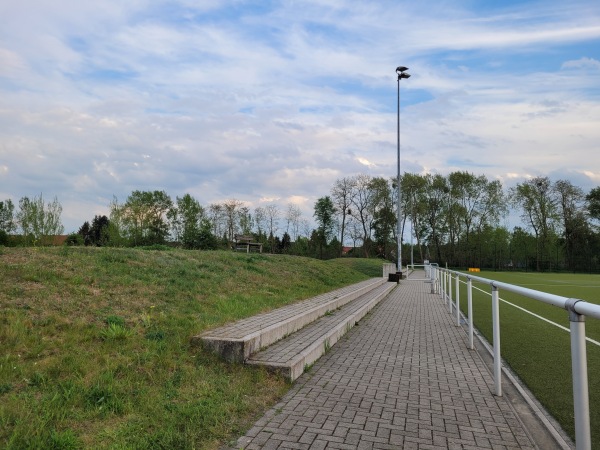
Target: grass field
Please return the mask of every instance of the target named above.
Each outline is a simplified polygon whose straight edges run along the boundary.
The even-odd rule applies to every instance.
[[[344,260],[320,261],[306,258],[226,252],[93,248],[0,248],[0,448],[14,449],[33,448],[66,449],[87,448],[214,449],[240,434],[290,387],[283,379],[251,366],[229,365],[189,344],[190,337],[206,329],[381,274],[380,260]]]
[[[570,347],[570,334],[501,301],[500,308],[502,357],[570,435],[574,437],[574,427]],[[481,272],[478,276],[558,295],[577,298],[600,305],[600,275],[535,273],[503,272]],[[600,448],[600,347],[588,341],[587,346],[591,423],[593,448]],[[501,290],[500,298],[515,304],[568,328],[569,324],[568,314],[565,310]],[[492,342],[491,299],[489,287],[474,282],[474,286],[485,290],[485,295],[474,288],[473,301],[475,325],[488,340]],[[600,320],[586,319],[586,336],[600,342]],[[461,309],[466,313],[466,287],[461,283]]]

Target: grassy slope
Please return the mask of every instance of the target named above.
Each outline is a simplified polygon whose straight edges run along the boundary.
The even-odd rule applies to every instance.
[[[570,348],[569,333],[524,313],[508,305],[500,303],[502,356],[512,368],[571,436],[574,436],[574,426]],[[481,272],[480,277],[488,278],[562,296],[579,298],[594,303],[600,303],[600,275]],[[600,447],[600,376],[600,347],[588,342],[587,347],[592,438],[594,446]],[[569,324],[568,313],[564,310],[500,290],[500,297],[568,328]],[[476,325],[491,343],[492,341],[491,306],[490,296],[474,291],[474,318]],[[590,318],[586,323],[586,335],[600,342],[600,321]],[[461,310],[466,311],[466,293],[462,285]],[[489,287],[478,286],[489,293]]]
[[[2,448],[214,448],[244,430],[252,420],[289,388],[283,380],[260,369],[224,364],[217,358],[189,346],[189,337],[212,327],[381,274],[381,262],[372,260],[341,260],[327,261],[281,256],[236,254],[231,252],[155,251],[144,250],[64,247],[50,248],[0,249],[0,444]]]

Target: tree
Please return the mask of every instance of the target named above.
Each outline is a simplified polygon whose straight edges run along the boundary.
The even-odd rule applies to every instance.
[[[299,207],[293,203],[289,203],[286,213],[286,233],[290,233],[290,227],[293,238],[293,240],[296,241],[298,237],[300,224],[300,220],[302,215]]]
[[[340,220],[340,256],[342,255],[345,237],[346,226],[348,217],[351,215],[351,208],[353,196],[355,195],[355,179],[347,177],[336,180],[331,191],[331,196],[338,216]]]
[[[3,202],[0,202],[0,230],[7,234],[11,234],[16,230],[17,226],[14,217],[14,205],[11,199],[8,199]]]
[[[122,205],[120,205],[116,196],[113,196],[113,198],[109,205],[109,224],[106,230],[107,236],[108,236],[107,241],[111,246],[120,247],[128,244],[124,229],[125,229],[123,221],[123,210]]]
[[[312,230],[311,223],[307,218],[303,218],[301,219],[300,220],[300,227],[301,235],[305,237],[308,241],[310,235],[311,235]]]
[[[362,242],[363,235],[362,231],[362,227],[358,221],[351,215],[348,220],[347,227],[348,234],[352,240],[353,244],[353,250],[357,248],[357,243]]]
[[[61,234],[65,231],[60,218],[62,211],[62,207],[56,197],[45,206],[42,194],[38,196],[31,200],[27,197],[21,198],[19,202],[19,210],[16,215],[16,219],[26,243],[35,245],[44,242],[45,238]]]
[[[596,187],[589,192],[585,198],[586,202],[586,206],[589,217],[597,221],[600,221],[600,187]]]
[[[254,220],[252,216],[248,207],[247,206],[243,206],[239,208],[238,216],[240,232],[244,235],[248,235],[251,233],[254,226]]]
[[[556,197],[556,201],[562,227],[562,232],[565,242],[565,252],[569,269],[573,267],[575,250],[577,246],[577,240],[583,239],[587,234],[587,223],[584,211],[584,204],[585,196],[582,189],[573,185],[570,181],[564,180],[558,180],[553,184],[552,189]]]
[[[182,197],[176,197],[175,205],[169,210],[167,214],[174,237],[177,242],[180,242],[183,247],[188,249],[197,248],[196,244],[197,240],[205,214],[204,209],[197,200],[189,194],[186,194]]]
[[[279,243],[279,252],[282,253],[288,253],[291,246],[291,239],[290,235],[286,232],[285,231],[280,242]]]
[[[77,245],[81,241],[82,244],[86,246],[90,245],[91,241],[90,225],[88,221],[85,221],[81,227],[79,229],[76,234],[80,237],[80,240],[72,239],[71,238],[72,242],[68,245]]]
[[[203,250],[214,250],[218,248],[218,241],[216,237],[211,233],[212,225],[208,219],[204,218],[201,222],[199,232],[194,242],[194,247]]]
[[[522,212],[521,217],[528,227],[532,229],[536,238],[536,262],[537,270],[541,270],[541,261],[546,255],[546,250],[549,244],[549,240],[553,234],[555,225],[558,219],[556,198],[552,195],[552,185],[550,181],[547,177],[536,177],[519,184],[515,187],[511,189],[510,197],[513,205],[521,209]]]
[[[210,222],[212,226],[212,234],[215,236],[221,236],[224,234],[225,226],[224,213],[223,209],[223,205],[219,204],[211,204],[209,207],[209,216]]]
[[[509,267],[513,267],[519,269],[527,269],[529,257],[535,253],[536,241],[535,237],[520,226],[515,226],[512,232],[509,247]]]
[[[490,181],[483,175],[477,176],[465,171],[451,173],[448,177],[451,198],[449,212],[449,231],[451,244],[455,245],[455,240],[465,240],[463,247],[468,255],[472,259],[471,235],[474,229],[482,230],[487,226],[494,226],[498,224],[499,218],[507,213],[507,207],[501,184],[498,180]],[[474,263],[466,261],[469,265]]]
[[[90,228],[89,229],[89,242],[85,244],[87,245],[104,246],[108,244],[109,240],[109,231],[110,221],[106,215],[96,215],[93,220]]]
[[[334,224],[335,207],[330,197],[326,196],[318,199],[314,206],[314,216],[319,226],[318,229],[318,237],[320,253],[320,258],[323,259],[323,246],[326,246],[332,232]]]
[[[424,225],[426,226],[427,240],[429,244],[433,244],[435,248],[437,259],[439,264],[443,264],[441,249],[447,228],[448,214],[448,208],[450,200],[449,196],[450,190],[446,178],[438,174],[428,174],[424,177],[426,182],[422,197],[419,200],[422,204],[424,216]]]
[[[425,259],[423,248],[423,241],[426,229],[425,225],[426,209],[426,203],[424,199],[426,198],[427,178],[418,174],[404,173],[401,179],[402,198],[405,205],[404,208],[405,213],[404,218],[409,217],[412,224],[413,232],[416,239],[421,261]]]
[[[242,202],[236,199],[231,199],[223,202],[222,208],[224,215],[226,227],[227,236],[229,243],[233,242],[235,234],[238,232],[239,226],[239,221],[240,209],[243,205]]]
[[[165,242],[169,229],[166,219],[167,212],[172,208],[173,204],[171,198],[163,191],[141,191],[137,190],[132,192],[125,202],[120,208],[121,219],[124,231],[129,240],[132,245],[144,245],[161,244]]]
[[[254,223],[257,229],[257,233],[259,237],[264,234],[267,227],[266,212],[265,207],[257,207],[254,211]]]
[[[351,198],[352,206],[352,215],[360,225],[362,230],[362,239],[364,256],[369,258],[369,247],[370,245],[374,218],[373,197],[374,191],[372,190],[371,179],[370,175],[360,174],[354,178],[355,188],[355,195]]]
[[[389,256],[387,250],[390,240],[395,238],[396,232],[397,218],[395,212],[395,202],[391,187],[387,180],[380,177],[376,177],[371,180],[370,187],[372,194],[373,228],[374,236],[377,243],[381,250],[381,254],[385,259]]]
[[[265,214],[265,218],[266,222],[269,232],[269,239],[270,243],[271,253],[274,253],[275,247],[275,242],[274,238],[278,228],[278,222],[280,217],[279,212],[277,205],[273,204],[269,204],[264,208]]]

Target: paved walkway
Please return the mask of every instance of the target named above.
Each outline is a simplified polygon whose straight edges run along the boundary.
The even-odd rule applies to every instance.
[[[537,447],[505,397],[493,396],[493,380],[484,363],[476,352],[468,350],[466,336],[454,323],[439,295],[430,294],[430,285],[419,281],[405,281],[396,289],[308,372],[301,376],[287,395],[250,429],[246,435],[238,440],[236,448],[253,449],[295,448],[310,449],[533,449]]]

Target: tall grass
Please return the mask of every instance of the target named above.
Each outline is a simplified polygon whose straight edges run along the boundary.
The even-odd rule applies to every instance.
[[[365,267],[371,264],[372,274],[382,263],[360,261],[361,269],[356,270],[345,262],[279,256],[174,250],[156,251],[96,248],[10,248],[0,250],[0,446],[11,449],[32,448],[189,448],[214,449],[243,432],[254,419],[289,388],[284,380],[259,368],[225,364],[218,358],[189,345],[190,337],[212,327],[365,279]]]
[[[569,435],[574,439],[574,422],[570,343],[569,333],[501,302],[500,307],[501,337],[501,355],[536,397],[557,420]],[[537,274],[482,272],[480,276],[553,294],[578,298],[594,303],[600,303],[600,276],[576,274]],[[588,343],[587,348],[592,439],[594,448],[600,447],[600,376],[600,346]],[[500,290],[500,297],[563,326],[569,328],[568,313],[562,309],[512,293]],[[491,303],[488,286],[473,283],[486,293],[474,289],[473,301],[474,319],[475,324],[489,342],[493,341],[492,334]],[[600,341],[600,320],[590,319],[586,321],[586,336]],[[462,284],[461,309],[466,311],[466,288]]]

